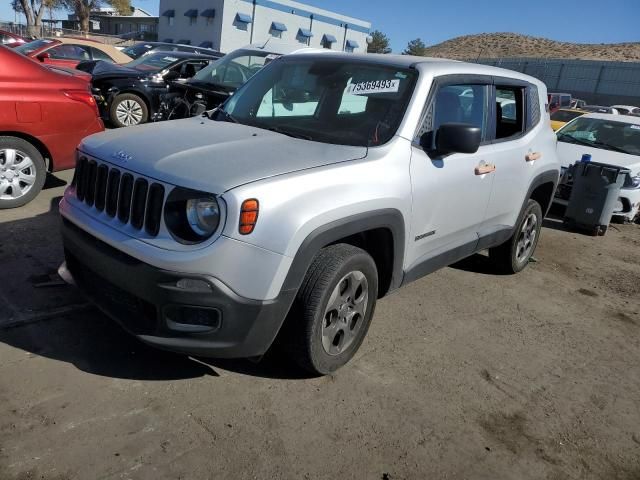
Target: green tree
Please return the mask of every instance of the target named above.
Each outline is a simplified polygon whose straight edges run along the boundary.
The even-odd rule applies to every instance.
[[[367,52],[370,53],[388,54],[392,51],[390,47],[390,39],[382,32],[378,30],[374,30],[371,34],[372,41],[368,44]]]
[[[405,55],[425,56],[426,52],[426,44],[419,38],[409,41],[407,47],[403,52],[404,56]]]

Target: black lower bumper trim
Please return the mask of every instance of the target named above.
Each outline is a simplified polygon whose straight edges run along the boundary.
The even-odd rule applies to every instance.
[[[283,291],[274,301],[258,301],[244,298],[236,294],[218,279],[203,275],[184,274],[162,270],[142,262],[108,245],[83,231],[65,219],[62,228],[63,239],[67,268],[79,289],[103,311],[144,342],[165,349],[193,355],[226,358],[259,356],[266,352],[275,338],[287,314],[295,296],[295,291]],[[177,307],[199,308],[219,311],[220,323],[210,331],[177,329],[166,313]],[[178,280],[186,278],[198,280],[207,284],[209,289],[188,290],[177,286]]]

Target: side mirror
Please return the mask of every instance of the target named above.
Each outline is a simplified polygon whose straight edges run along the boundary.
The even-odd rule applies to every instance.
[[[180,76],[179,72],[174,70],[169,70],[164,76],[164,80],[167,81],[172,81],[177,80]]]
[[[50,59],[51,57],[50,53],[46,52],[44,52],[37,55],[37,59],[42,62],[43,62],[47,59]]]
[[[435,134],[435,142],[433,142],[433,135],[430,131],[423,135],[420,142],[422,147],[428,152],[440,156],[456,153],[464,153],[469,154],[477,152],[481,142],[481,129],[470,124],[460,123],[445,123],[439,127]]]

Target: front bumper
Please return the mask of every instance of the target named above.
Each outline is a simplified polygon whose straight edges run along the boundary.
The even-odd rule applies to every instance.
[[[296,291],[284,291],[273,301],[258,301],[244,298],[236,294],[218,279],[203,275],[184,274],[162,270],[142,262],[108,245],[85,232],[64,218],[62,229],[66,269],[79,289],[104,312],[145,343],[161,348],[196,356],[230,358],[259,356],[267,351],[279,331],[293,301]],[[181,313],[187,311],[201,313],[208,319],[207,326],[183,323]],[[187,287],[178,287],[178,280],[189,279]]]

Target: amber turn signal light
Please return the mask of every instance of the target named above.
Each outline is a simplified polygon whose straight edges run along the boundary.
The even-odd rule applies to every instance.
[[[248,199],[243,202],[241,208],[239,224],[239,233],[243,235],[247,235],[252,233],[255,227],[258,218],[259,208],[259,203],[257,199]]]

